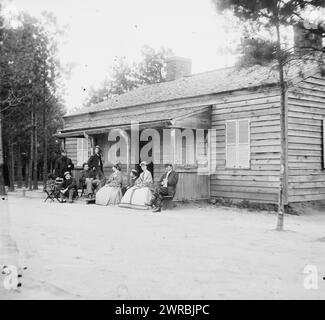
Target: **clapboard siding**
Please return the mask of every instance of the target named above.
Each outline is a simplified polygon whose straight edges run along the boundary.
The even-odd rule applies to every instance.
[[[77,163],[77,138],[67,138],[65,141],[65,148],[67,152],[68,157],[71,159],[75,166]]]
[[[257,202],[276,203],[278,199],[280,159],[280,98],[279,91],[273,89],[272,91],[254,92],[251,97],[246,95],[240,100],[234,102],[230,100],[226,103],[218,105],[214,105],[212,109],[212,132],[211,157],[215,170],[214,174],[210,176],[210,193],[212,197],[220,198],[227,198],[235,200],[246,200]],[[250,119],[250,169],[226,169],[225,142],[225,122],[232,119]]]
[[[306,79],[297,85],[288,92],[288,165],[289,169],[288,178],[288,198],[289,202],[295,202],[317,200],[325,200],[325,172],[323,168],[323,126],[322,122],[325,117],[325,79],[319,75],[317,75]]]

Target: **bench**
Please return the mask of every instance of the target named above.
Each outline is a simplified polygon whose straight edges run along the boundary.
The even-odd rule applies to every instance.
[[[162,199],[162,208],[161,206],[162,210],[164,210],[172,209],[176,206],[175,205],[173,201],[173,196],[164,196]]]

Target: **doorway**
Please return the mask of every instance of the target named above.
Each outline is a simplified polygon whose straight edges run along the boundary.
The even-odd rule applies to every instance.
[[[153,180],[154,178],[154,165],[152,161],[148,162],[150,161],[147,159],[141,159],[140,156],[141,149],[148,143],[151,141],[152,137],[149,137],[148,141],[139,141],[139,158],[140,162],[145,161],[146,161],[149,163],[147,167],[147,168],[151,173]],[[142,171],[139,163],[137,164],[136,164],[135,168],[138,172],[140,175]],[[149,152],[148,156],[152,158],[152,154],[153,150],[151,149]]]

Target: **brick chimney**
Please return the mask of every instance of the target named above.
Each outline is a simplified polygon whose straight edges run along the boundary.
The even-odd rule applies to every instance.
[[[318,26],[311,23],[306,22],[304,23],[299,23],[294,26],[294,49],[295,53],[300,54],[311,54],[315,53],[319,50],[321,51],[323,46],[322,43],[322,35],[317,32]]]
[[[169,81],[175,80],[183,77],[191,75],[192,64],[191,60],[186,58],[174,56],[175,57],[171,57],[166,60],[166,80]]]

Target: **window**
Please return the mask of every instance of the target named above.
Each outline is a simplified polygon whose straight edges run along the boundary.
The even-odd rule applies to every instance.
[[[250,121],[246,119],[241,120],[232,120],[226,121],[226,168],[250,168]]]
[[[208,144],[208,130],[200,129],[189,129],[189,128],[181,130],[181,129],[176,128],[171,130],[171,137],[173,144],[174,162],[180,166],[196,168],[200,165],[204,164],[207,166],[208,159],[209,155]]]
[[[77,138],[77,166],[82,166],[83,164],[84,163],[88,161],[88,140],[84,138]]]

